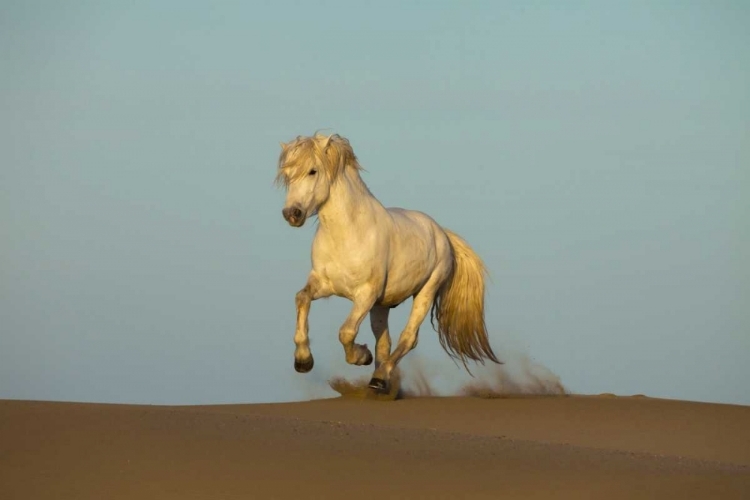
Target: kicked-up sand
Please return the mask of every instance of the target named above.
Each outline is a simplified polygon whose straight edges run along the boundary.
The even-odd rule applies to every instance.
[[[491,498],[504,499],[633,499],[656,498],[750,499],[750,407],[633,397],[565,396],[471,397],[421,397],[389,401],[352,397],[294,403],[203,406],[149,406],[0,400],[0,499],[304,499],[428,498],[433,499]]]

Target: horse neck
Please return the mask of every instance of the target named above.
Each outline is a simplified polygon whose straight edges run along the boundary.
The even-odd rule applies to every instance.
[[[356,171],[347,168],[344,173],[331,187],[328,199],[318,212],[318,216],[320,229],[330,233],[336,239],[345,238],[357,234],[351,229],[359,227],[368,227],[379,212],[385,210],[378,200],[373,196]]]

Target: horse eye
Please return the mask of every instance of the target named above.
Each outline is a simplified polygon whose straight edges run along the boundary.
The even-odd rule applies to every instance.
[[[311,176],[316,174],[317,172],[317,170],[315,169],[313,169],[309,171],[309,175]]]

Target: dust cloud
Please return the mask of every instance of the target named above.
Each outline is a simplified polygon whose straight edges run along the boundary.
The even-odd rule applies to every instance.
[[[561,396],[569,394],[558,376],[542,365],[533,361],[526,355],[521,355],[504,365],[494,365],[485,370],[483,376],[469,382],[460,389],[459,395],[487,398],[495,398],[519,396]]]
[[[405,397],[401,385],[401,372],[397,369],[391,373],[391,382],[389,392],[385,394],[376,393],[368,387],[370,376],[351,380],[338,376],[331,378],[328,382],[330,388],[339,393],[341,397],[361,399],[389,400],[402,399]]]
[[[525,396],[562,396],[570,394],[557,375],[525,354],[517,353],[505,357],[503,365],[488,364],[471,369],[474,377],[463,383],[456,389],[445,392],[438,391],[436,379],[446,372],[432,365],[428,366],[422,358],[414,355],[410,360],[407,367],[392,374],[391,387],[389,394],[374,394],[368,387],[369,376],[354,380],[348,380],[343,377],[334,377],[328,380],[329,387],[345,398],[389,400],[420,397],[457,396],[487,398],[501,398]]]

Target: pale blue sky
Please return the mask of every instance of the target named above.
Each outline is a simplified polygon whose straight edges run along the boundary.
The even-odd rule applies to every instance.
[[[323,381],[334,374],[368,376],[371,370],[346,366],[336,333],[350,306],[344,299],[315,302],[310,322],[316,369],[305,377],[293,371],[294,295],[306,279],[313,228],[292,229],[282,220],[283,193],[272,186],[280,142],[324,128],[348,137],[366,170],[364,180],[384,204],[423,210],[465,237],[486,261],[493,278],[488,291],[487,320],[496,352],[522,351],[557,374],[569,389],[583,393],[607,392],[750,404],[750,30],[750,9],[746,2],[223,2],[4,2],[0,11],[0,398],[180,404],[293,400],[332,394]],[[466,378],[440,349],[435,332],[425,324],[416,356],[448,379]],[[392,329],[398,335],[409,305],[393,313]],[[365,327],[359,337],[372,346],[372,333]]]

